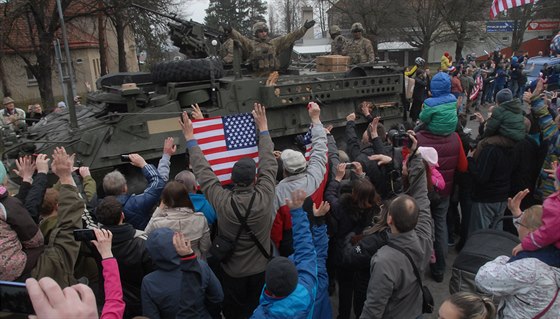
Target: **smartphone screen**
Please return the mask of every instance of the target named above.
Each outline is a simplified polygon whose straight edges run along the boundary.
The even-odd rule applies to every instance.
[[[23,314],[34,314],[33,307],[27,291],[25,283],[15,282],[0,281],[0,318],[2,313]]]
[[[88,241],[95,240],[96,238],[96,236],[93,230],[94,229],[77,229],[73,231],[74,239],[77,241]]]

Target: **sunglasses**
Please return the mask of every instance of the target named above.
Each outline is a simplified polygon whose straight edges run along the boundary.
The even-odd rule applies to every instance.
[[[361,30],[352,30],[352,33],[356,33],[363,32]]]
[[[267,32],[268,32],[268,29],[258,29],[256,32],[258,33]]]

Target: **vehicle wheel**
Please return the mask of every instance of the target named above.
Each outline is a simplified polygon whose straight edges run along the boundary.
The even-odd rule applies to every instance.
[[[204,59],[192,59],[177,61],[170,61],[157,64],[152,68],[152,78],[155,83],[178,82],[210,80],[213,74],[215,79],[222,77],[224,72],[222,63],[219,59],[213,58],[206,58]]]

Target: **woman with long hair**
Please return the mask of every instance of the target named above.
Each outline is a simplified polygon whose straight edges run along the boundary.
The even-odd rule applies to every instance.
[[[168,227],[175,231],[183,234],[185,238],[190,239],[192,247],[196,255],[204,260],[211,245],[209,226],[206,217],[201,212],[194,212],[194,207],[190,199],[187,188],[181,183],[176,181],[172,181],[167,184],[162,192],[161,199],[161,203],[154,213],[145,230],[147,234],[158,228]]]
[[[373,218],[377,215],[379,211],[380,197],[377,193],[374,185],[366,178],[362,171],[362,165],[358,162],[351,163],[342,163],[337,166],[335,177],[330,183],[325,192],[325,199],[331,204],[331,213],[335,224],[334,235],[334,261],[340,261],[344,246],[345,238],[349,233],[360,234],[367,227],[372,225]],[[352,305],[352,299],[354,291],[353,283],[354,275],[354,269],[350,267],[344,267],[340,262],[336,262],[336,276],[339,287],[339,311],[338,318],[342,319],[350,317]],[[352,169],[353,173],[357,176],[351,183],[351,193],[340,194],[341,184],[347,172],[347,167]]]

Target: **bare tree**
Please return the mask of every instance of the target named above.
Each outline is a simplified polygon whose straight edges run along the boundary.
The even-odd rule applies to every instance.
[[[4,47],[10,49],[21,58],[29,72],[35,76],[43,105],[48,109],[52,109],[54,105],[54,100],[52,88],[52,75],[53,55],[52,44],[56,37],[60,27],[59,15],[54,0],[35,0],[33,1],[11,1],[5,4],[1,17],[2,23],[0,39]],[[65,22],[69,22],[77,18],[91,15],[97,10],[95,2],[83,0],[60,0]],[[32,54],[28,54],[28,47]],[[26,46],[26,50],[21,49]]]
[[[365,30],[365,36],[371,40],[376,52],[380,38],[387,38],[394,35],[396,24],[403,20],[402,17],[406,2],[406,0],[347,0],[338,1],[332,0],[327,0],[331,6],[331,11],[336,11],[336,14],[342,16],[344,20],[350,23],[357,22],[361,22]],[[350,25],[342,25],[343,28],[350,28]]]
[[[443,20],[438,8],[438,3],[434,0],[415,0],[407,2],[405,7],[402,9],[405,14],[399,26],[400,34],[410,45],[421,49],[422,57],[428,59],[428,54],[432,44],[441,39]]]
[[[468,2],[461,0],[437,0],[437,7],[448,31],[446,36],[456,43],[455,57],[459,61],[462,57],[462,51],[468,40],[474,38],[481,34],[480,22],[484,21],[489,11],[489,2],[485,0],[472,0]],[[472,10],[472,8],[480,8],[480,10]]]
[[[329,27],[327,24],[328,24],[327,17],[327,10],[331,7],[330,3],[326,0],[315,0],[313,1],[314,5],[314,14],[318,19],[318,24],[320,28],[322,38],[327,37],[327,31]]]

